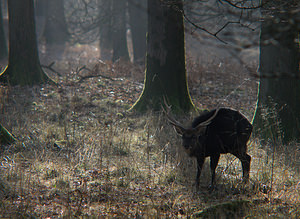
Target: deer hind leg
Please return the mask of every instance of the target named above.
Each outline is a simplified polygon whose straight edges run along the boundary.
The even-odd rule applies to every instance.
[[[237,156],[240,160],[242,165],[243,173],[243,180],[244,182],[248,182],[249,180],[250,166],[251,160],[251,156],[246,153],[243,154],[238,156]]]
[[[243,174],[243,178],[245,182],[248,182],[249,180],[250,166],[251,160],[251,156],[246,153],[245,154],[243,160],[240,162],[242,162]]]

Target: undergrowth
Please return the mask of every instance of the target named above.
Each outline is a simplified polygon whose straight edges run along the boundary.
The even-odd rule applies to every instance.
[[[248,149],[252,159],[249,185],[243,185],[241,178],[242,173],[240,161],[230,155],[223,155],[217,168],[216,189],[212,191],[207,190],[210,179],[209,168],[207,162],[202,172],[200,189],[196,190],[194,184],[196,172],[195,161],[186,156],[180,146],[180,139],[166,121],[163,115],[151,113],[139,116],[127,111],[142,90],[142,83],[132,80],[131,76],[122,77],[112,70],[113,65],[108,66],[103,63],[96,68],[94,76],[83,78],[79,69],[73,71],[59,79],[59,86],[44,85],[31,88],[1,86],[1,123],[16,136],[17,142],[11,145],[2,145],[0,149],[0,217],[37,217],[50,218],[73,217],[146,218],[187,218],[204,217],[231,218],[252,217],[256,218],[267,217],[279,217],[300,218],[299,200],[299,144],[295,143],[288,146],[277,146],[275,151],[261,146],[258,139],[251,138]],[[247,108],[248,100],[239,105],[239,109],[249,117],[253,111],[252,105]],[[208,108],[213,105],[213,99],[205,100],[200,105]],[[118,71],[132,69],[129,64],[124,67],[119,67]],[[246,87],[248,93],[240,89],[239,95],[248,95],[250,87]],[[230,104],[230,100],[227,91],[217,98],[227,97]],[[194,87],[194,96],[199,99],[197,88]],[[99,72],[109,77],[99,76]],[[209,80],[204,77],[203,81]]]

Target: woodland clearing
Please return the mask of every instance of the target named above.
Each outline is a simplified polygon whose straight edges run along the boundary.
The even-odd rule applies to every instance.
[[[35,86],[34,88],[1,86],[0,123],[13,133],[19,141],[11,145],[1,145],[0,150],[0,217],[61,218],[66,217],[131,218],[243,218],[264,218],[268,217],[281,218],[300,218],[300,209],[299,144],[295,143],[287,146],[281,145],[262,147],[257,138],[251,137],[248,147],[252,159],[249,185],[243,185],[241,181],[241,163],[231,155],[223,155],[217,168],[216,189],[211,192],[207,189],[210,177],[207,159],[201,178],[200,189],[196,191],[193,184],[196,170],[195,161],[183,154],[180,145],[180,140],[162,114],[149,113],[145,115],[137,115],[127,110],[137,100],[143,88],[143,68],[129,63],[110,63],[91,58],[92,51],[82,52],[83,48],[78,45],[70,48],[73,64],[68,57],[64,61],[55,63],[54,67],[60,72],[61,76],[46,69],[47,73],[58,82],[58,86],[52,85]],[[187,64],[190,93],[194,103],[200,109],[210,109],[221,106],[235,108],[243,113],[251,121],[255,108],[257,89],[257,78],[253,77],[239,66],[226,61],[204,66],[188,57]],[[185,120],[192,119],[190,114]],[[86,60],[81,58],[88,54]]]

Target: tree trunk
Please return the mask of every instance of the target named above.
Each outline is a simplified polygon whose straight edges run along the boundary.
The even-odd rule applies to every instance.
[[[261,78],[260,80],[257,106],[254,121],[255,133],[259,135],[262,140],[281,141],[279,142],[287,143],[293,140],[299,140],[300,136],[300,80],[299,63],[300,59],[299,52],[299,43],[296,42],[299,40],[299,29],[296,22],[289,22],[297,16],[292,13],[292,7],[287,10],[273,12],[272,19],[266,19],[262,22],[260,41],[260,63],[259,70]],[[271,11],[267,11],[268,16]]]
[[[157,111],[161,110],[161,104],[164,96],[169,104],[173,106],[173,110],[178,112],[181,111],[187,112],[194,108],[193,104],[190,97],[187,84],[187,80],[185,64],[185,51],[184,30],[183,17],[181,12],[182,8],[182,1],[180,0],[172,1],[171,6],[169,0],[148,0],[148,8],[149,12],[148,17],[148,31],[147,44],[146,67],[144,89],[139,99],[134,105],[132,109],[139,111],[153,110]]]
[[[3,19],[2,10],[2,5],[0,2],[0,60],[5,59],[3,58],[7,58],[8,53],[7,48],[6,39],[4,29]]]
[[[145,63],[146,47],[146,43],[147,21],[147,0],[130,0],[128,5],[129,13],[129,19],[132,36],[133,50],[134,62],[143,64]]]
[[[5,70],[1,74],[1,80],[9,83],[13,85],[28,85],[39,84],[47,81],[48,79],[47,75],[42,71],[40,64],[38,53],[35,26],[34,13],[33,0],[8,0],[9,20],[9,56],[8,65]]]
[[[126,26],[126,18],[127,0],[112,0],[113,8],[113,32],[112,36],[113,42],[113,54],[112,61],[117,61],[118,59],[129,60],[129,56],[127,44],[126,31],[127,31]]]
[[[45,2],[46,6],[46,23],[43,35],[47,44],[58,44],[63,45],[69,40],[70,36],[68,32],[67,25],[65,17],[64,8],[64,1],[62,0],[48,0]]]
[[[110,60],[112,59],[112,1],[110,0],[99,0],[99,14],[100,34],[100,56],[103,61]]]

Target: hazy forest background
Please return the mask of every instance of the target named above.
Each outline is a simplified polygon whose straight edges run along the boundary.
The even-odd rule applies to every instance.
[[[147,0],[0,0],[0,19],[0,111],[0,217],[21,218],[60,218],[65,217],[138,218],[300,218],[299,140],[300,134],[299,50],[300,10],[298,1],[265,0],[261,1],[209,0]],[[209,190],[210,173],[208,158],[202,172],[199,189],[195,189],[196,161],[188,157],[181,146],[181,141],[161,111],[161,102],[164,95],[168,98],[178,120],[187,123],[204,110],[225,107],[236,109],[253,122],[254,130],[248,145],[248,151],[252,158],[249,184],[243,184],[241,178],[242,174],[240,161],[231,155],[222,155],[217,170],[215,190]],[[161,81],[157,80],[156,74],[163,76]]]

